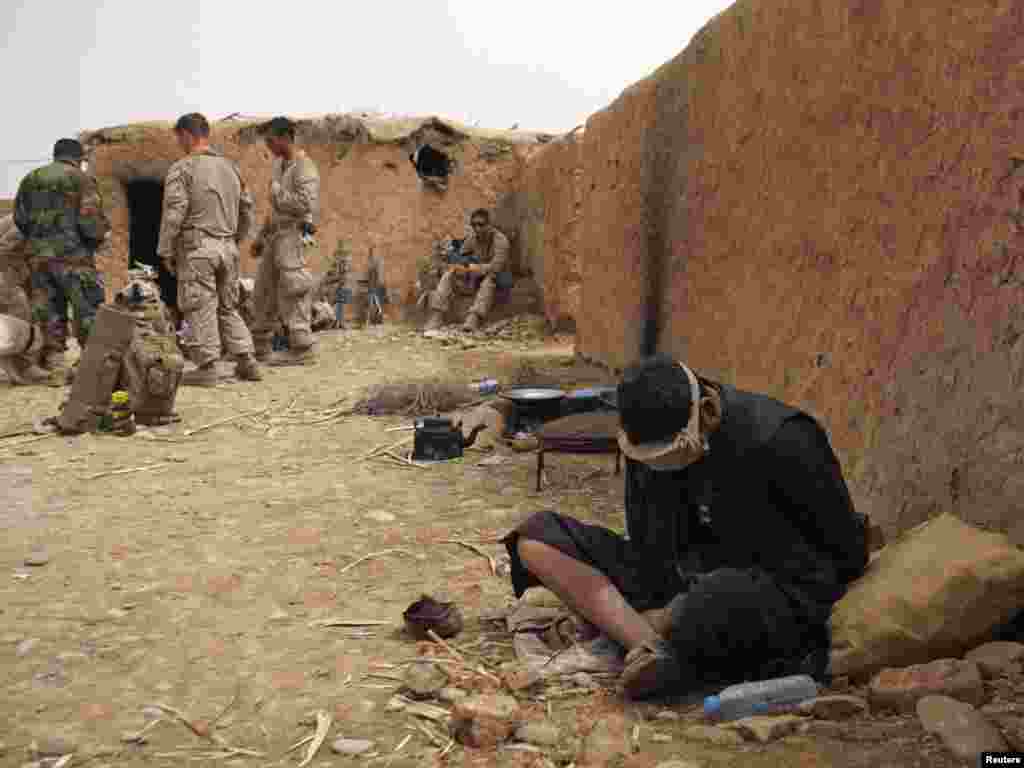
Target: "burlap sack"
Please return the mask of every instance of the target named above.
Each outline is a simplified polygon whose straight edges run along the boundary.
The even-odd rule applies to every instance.
[[[909,531],[885,547],[847,594],[834,606],[830,622],[832,634],[831,673],[864,678],[885,667],[900,667],[941,658],[957,657],[984,640],[996,625],[1003,623],[1024,608],[1024,551],[1013,546],[1005,535],[986,532],[964,523],[951,514],[944,514]]]

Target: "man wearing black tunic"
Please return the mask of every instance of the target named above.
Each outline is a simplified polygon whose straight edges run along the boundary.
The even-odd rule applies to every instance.
[[[840,467],[822,427],[811,416],[771,398],[700,378],[682,364],[660,355],[628,368],[617,390],[621,427],[618,441],[626,457],[626,517],[628,537],[551,512],[537,512],[506,537],[517,598],[530,586],[543,585],[627,651],[621,683],[624,693],[634,698],[801,672],[823,677],[828,655],[827,621],[833,604],[865,569],[868,555],[865,519],[855,511]]]

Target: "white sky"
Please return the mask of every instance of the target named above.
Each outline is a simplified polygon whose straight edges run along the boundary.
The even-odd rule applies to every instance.
[[[13,197],[22,175],[47,161],[56,139],[79,131],[145,120],[174,120],[185,112],[201,111],[213,121],[233,113],[298,115],[360,110],[443,116],[491,128],[519,127],[556,133],[571,130],[682,49],[705,22],[732,4],[726,0],[632,0],[622,5],[578,0],[515,0],[503,4],[478,0],[391,0],[387,2],[318,2],[299,0],[264,4],[234,0],[0,0],[3,140],[0,144],[0,197]]]

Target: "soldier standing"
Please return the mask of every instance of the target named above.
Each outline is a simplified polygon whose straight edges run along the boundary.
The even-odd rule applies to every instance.
[[[27,241],[21,235],[15,224],[13,215],[0,216],[0,313],[31,323],[31,310],[28,297],[31,291]],[[0,370],[4,371],[12,384],[29,384],[42,383],[48,379],[48,373],[38,366],[33,355],[0,358]],[[35,330],[41,330],[38,325]]]
[[[282,322],[287,329],[289,349],[275,353],[269,360],[269,365],[304,365],[316,360],[311,326],[312,294],[316,284],[308,268],[308,250],[316,245],[314,237],[319,216],[319,174],[314,161],[302,150],[294,146],[295,124],[286,117],[276,117],[263,126],[264,141],[275,158],[271,188],[272,213],[253,248],[253,255],[260,260],[255,285],[255,329],[253,334],[257,358],[263,360],[270,354],[273,335]]]
[[[246,189],[237,164],[209,146],[209,122],[200,113],[190,113],[177,120],[174,130],[179,145],[186,156],[172,165],[166,177],[158,255],[164,264],[178,279],[178,307],[189,330],[186,335],[189,355],[199,370],[184,378],[183,383],[201,386],[215,386],[218,381],[216,362],[221,356],[221,344],[237,360],[236,375],[241,379],[259,381],[263,377],[254,358],[252,337],[239,312],[239,244],[248,234],[251,226],[253,202]]]
[[[463,330],[475,333],[492,308],[499,280],[506,281],[511,277],[506,271],[508,267],[509,242],[506,236],[491,224],[489,211],[481,208],[471,214],[471,226],[473,233],[462,245],[462,255],[476,255],[478,263],[467,265],[455,265],[448,267],[436,289],[430,294],[429,303],[431,312],[425,330],[435,330],[441,327],[444,321],[444,315],[448,312],[455,287],[452,282],[460,275],[471,290],[475,286],[475,298],[464,321]]]
[[[51,370],[55,383],[63,383],[67,330],[67,308],[69,300],[73,309],[74,331],[79,345],[84,349],[94,321],[97,309],[105,300],[104,281],[96,268],[95,253],[111,229],[95,179],[86,173],[82,145],[74,139],[60,139],[54,146],[54,162],[33,171],[20,182],[15,201],[14,217],[17,228],[29,242],[30,264],[32,275],[32,320],[46,330],[43,351],[44,365]]]

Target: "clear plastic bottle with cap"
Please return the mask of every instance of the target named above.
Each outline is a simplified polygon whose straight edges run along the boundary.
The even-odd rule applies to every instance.
[[[706,697],[704,701],[704,715],[709,719],[719,721],[728,721],[755,715],[772,714],[791,710],[804,701],[814,698],[818,695],[818,685],[809,675],[793,675],[754,682],[748,682],[728,687],[718,695]]]

